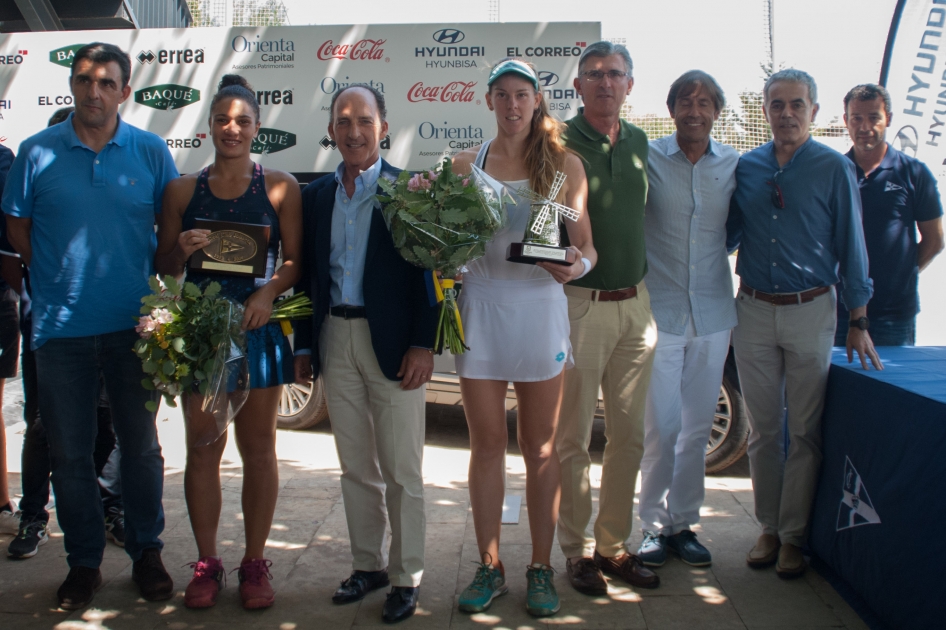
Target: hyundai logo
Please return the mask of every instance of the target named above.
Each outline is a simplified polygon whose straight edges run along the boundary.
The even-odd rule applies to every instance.
[[[902,152],[915,158],[918,148],[918,134],[916,129],[912,125],[908,125],[901,128],[897,133],[893,144]]]
[[[549,87],[558,83],[559,79],[558,75],[552,72],[548,71],[538,71],[538,79],[543,87]]]
[[[445,28],[437,31],[432,36],[435,41],[442,44],[455,44],[464,40],[465,39],[465,35],[461,30]]]

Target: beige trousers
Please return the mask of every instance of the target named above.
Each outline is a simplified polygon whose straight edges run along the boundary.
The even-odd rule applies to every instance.
[[[748,451],[755,503],[755,512],[765,534],[777,535],[783,544],[804,545],[822,457],[821,421],[836,324],[836,298],[833,290],[805,304],[776,306],[754,298],[740,291],[736,299],[738,323],[732,334],[742,393],[747,407],[751,429]],[[784,432],[786,423],[790,442],[786,454]]]
[[[564,394],[557,438],[557,450],[562,466],[562,493],[558,529],[559,542],[566,557],[591,556],[595,548],[604,557],[614,557],[623,554],[632,528],[635,487],[643,451],[645,405],[657,338],[657,328],[651,313],[649,294],[642,282],[635,298],[617,302],[596,302],[575,296],[575,291],[566,285],[571,329],[570,337],[576,366],[565,372]],[[589,473],[591,461],[588,451],[600,385],[604,397],[606,445],[604,451],[598,515],[594,525],[594,537],[589,536],[587,530],[592,514],[592,500]]]
[[[408,587],[419,585],[424,570],[425,514],[422,462],[425,431],[425,388],[407,391],[383,375],[373,350],[368,323],[365,319],[348,320],[327,316],[322,327],[319,341],[321,374],[342,472],[341,485],[355,570],[372,571],[388,568],[391,585]],[[388,524],[391,528],[390,553],[385,550]]]

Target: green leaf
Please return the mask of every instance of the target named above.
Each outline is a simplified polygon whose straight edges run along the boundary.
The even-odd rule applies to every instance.
[[[214,367],[214,358],[209,359],[203,364],[202,369],[205,374],[212,374]]]
[[[149,286],[154,293],[160,292],[161,288],[159,280],[156,275],[149,278]]]
[[[142,368],[145,373],[152,374],[156,373],[158,368],[156,363],[150,360],[147,360],[142,363]]]
[[[146,378],[141,380],[142,387],[147,390],[151,391],[155,390],[155,387],[151,379]]]
[[[148,315],[151,313],[152,307],[146,304],[141,307],[139,312],[143,315]]]
[[[158,409],[158,402],[150,400],[145,403],[145,407],[149,412],[156,413]]]
[[[180,353],[184,353],[185,344],[184,339],[180,337],[175,337],[170,343],[171,348],[173,348],[175,352]]]
[[[427,269],[434,269],[436,266],[436,261],[427,250],[420,246],[416,245],[412,248],[412,250],[418,261]]]
[[[173,276],[167,275],[163,277],[163,281],[169,292],[175,295],[179,295],[181,291],[180,285],[176,279]]]
[[[169,407],[171,407],[175,408],[178,406],[176,400],[172,397],[166,396],[166,402]]]
[[[183,292],[185,296],[195,298],[200,298],[202,294],[199,288],[196,284],[189,282],[185,282],[183,288]]]
[[[203,294],[205,298],[208,297],[212,297],[218,294],[221,289],[221,285],[217,282],[211,282],[205,289]]]
[[[197,380],[203,380],[207,377],[206,376],[204,372],[200,370],[196,370],[193,375]]]
[[[202,381],[198,387],[198,391],[201,396],[206,395],[207,392],[209,388],[209,381]]]
[[[443,224],[460,224],[466,222],[469,218],[468,214],[462,210],[454,208],[450,208],[442,211],[440,214],[440,219]]]
[[[159,347],[155,347],[152,351],[150,358],[154,361],[159,361],[163,359],[167,356],[167,352],[163,349]]]
[[[175,366],[173,362],[169,360],[170,361],[165,361],[162,365],[162,370],[164,374],[170,376],[175,372]]]

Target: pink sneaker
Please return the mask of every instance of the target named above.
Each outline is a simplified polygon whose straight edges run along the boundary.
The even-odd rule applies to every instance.
[[[184,603],[187,608],[207,608],[215,605],[218,594],[222,587],[222,583],[225,579],[224,567],[219,559],[212,557],[202,557],[197,562],[186,565],[194,568],[194,574],[185,591]]]
[[[242,562],[238,573],[240,585],[239,590],[244,609],[256,609],[270,607],[274,602],[274,592],[269,581],[273,579],[269,571],[272,562],[266,559],[249,559]]]

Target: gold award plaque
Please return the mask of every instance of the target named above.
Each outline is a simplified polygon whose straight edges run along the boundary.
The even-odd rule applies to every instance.
[[[240,263],[252,259],[256,254],[258,250],[255,240],[249,236],[241,232],[233,230],[221,230],[212,233],[209,237],[210,243],[203,250],[210,259],[225,263]]]

